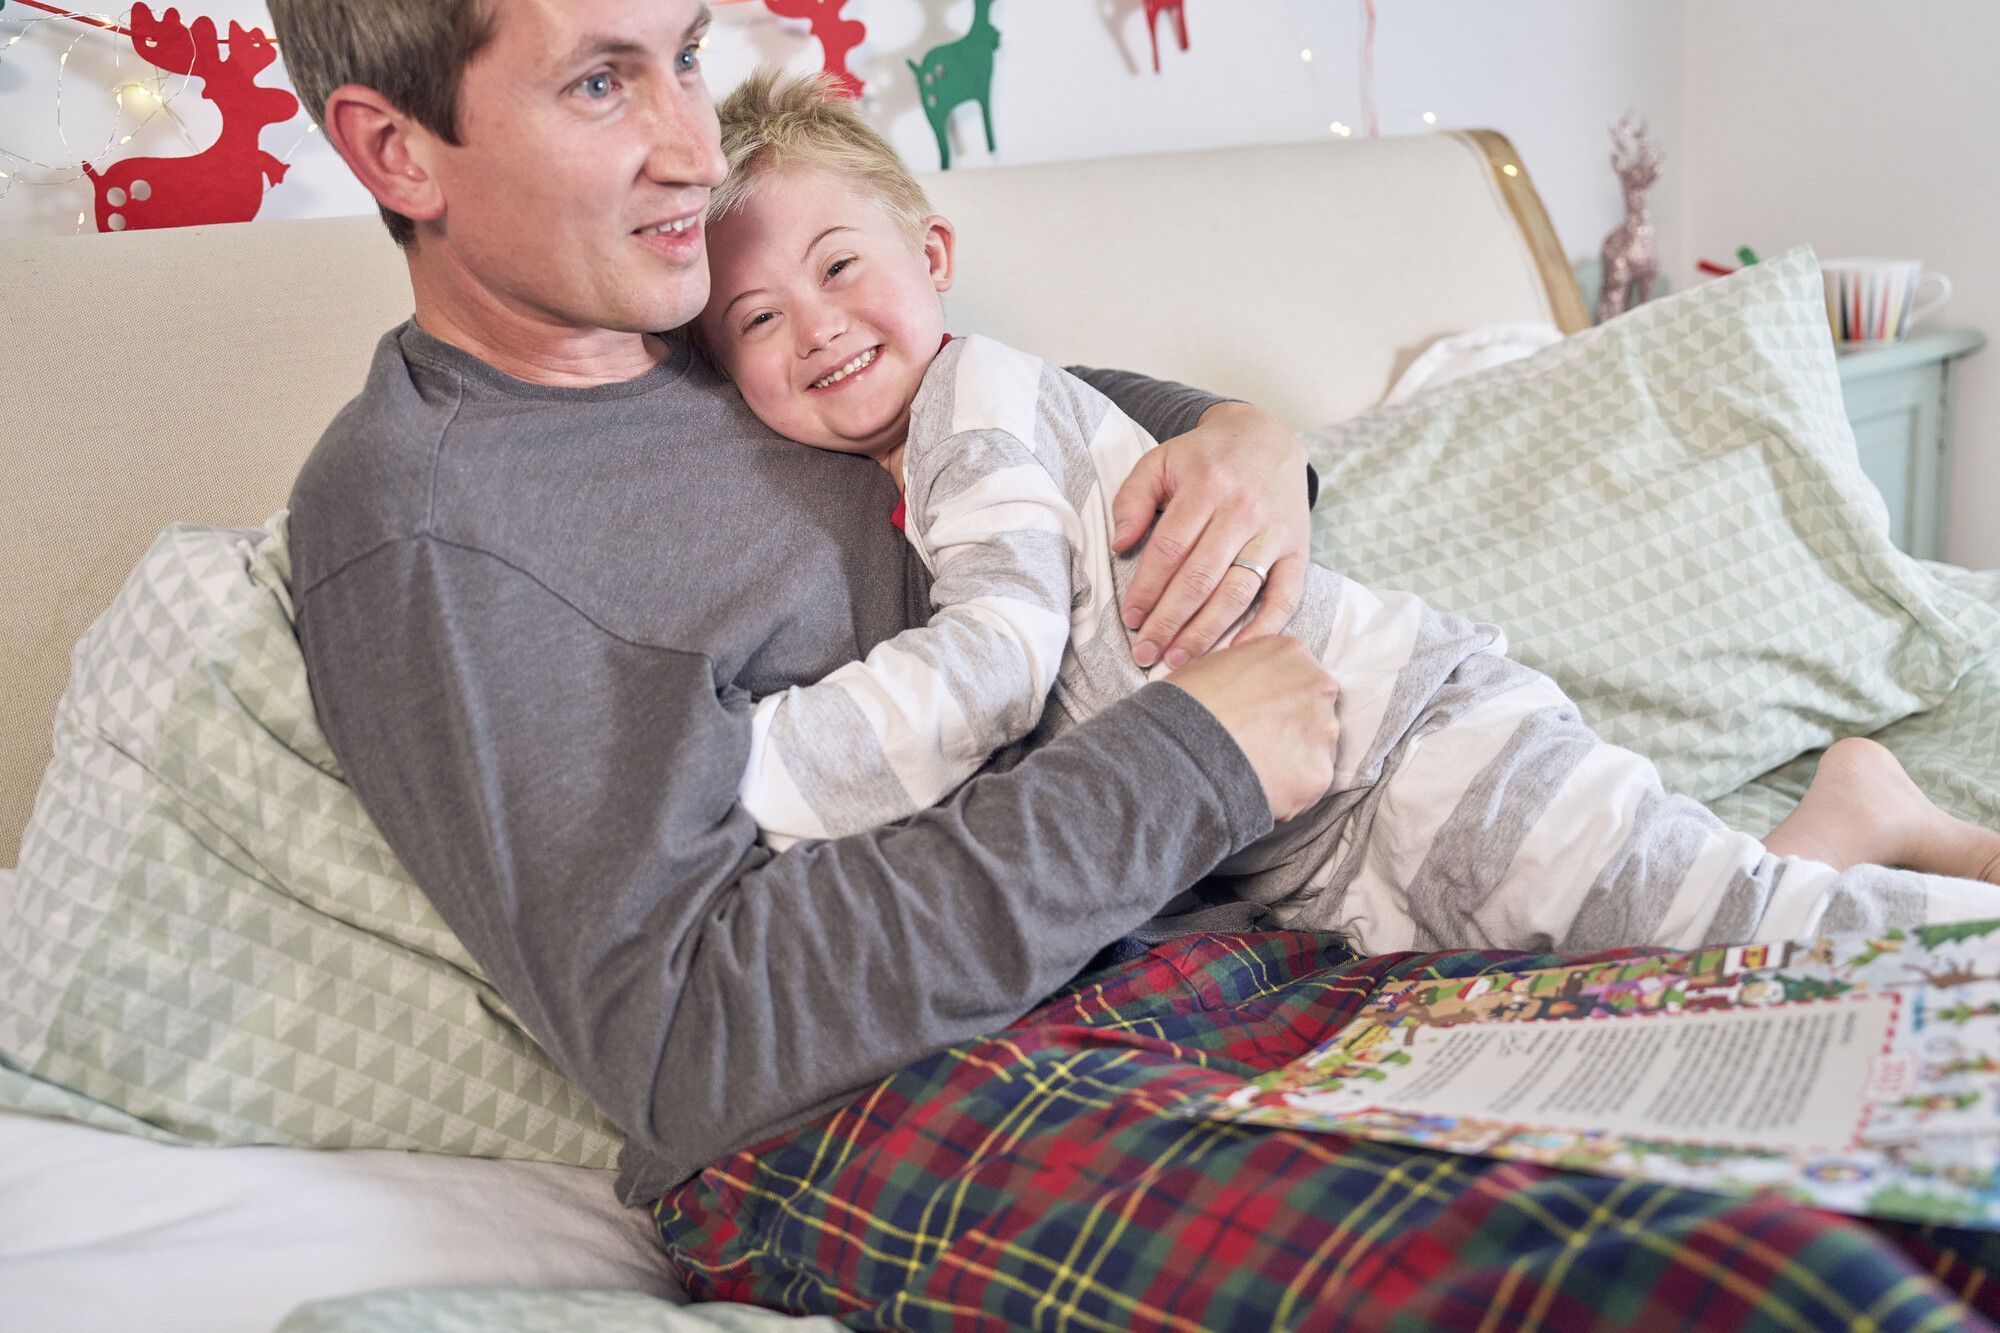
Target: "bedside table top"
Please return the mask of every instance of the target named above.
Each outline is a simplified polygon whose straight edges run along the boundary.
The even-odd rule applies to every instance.
[[[1970,355],[1984,347],[1987,340],[1981,332],[1969,329],[1938,329],[1914,333],[1897,342],[1848,350],[1838,349],[1837,363],[1841,380],[1848,381]]]

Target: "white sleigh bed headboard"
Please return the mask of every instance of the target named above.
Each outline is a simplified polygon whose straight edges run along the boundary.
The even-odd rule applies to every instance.
[[[1544,321],[1571,333],[1588,325],[1585,307],[1534,189],[1502,135],[1473,131],[1419,137],[1240,149],[941,174],[924,179],[940,211],[959,225],[959,276],[946,300],[949,328],[989,334],[1053,360],[1141,370],[1254,401],[1304,428],[1349,416],[1377,402],[1405,364],[1438,336],[1505,321]]]
[[[1478,132],[1205,152],[937,174],[924,181],[961,230],[961,278],[948,301],[951,328],[989,333],[1054,359],[1137,369],[1254,400],[1303,426],[1344,417],[1378,399],[1402,364],[1437,336],[1503,320],[1550,320],[1570,330],[1588,322],[1539,200],[1500,135]],[[68,652],[161,527],[172,521],[254,524],[283,504],[298,466],[336,410],[358,390],[376,339],[411,310],[405,267],[378,220],[368,216],[0,242],[0,280],[10,314],[0,325],[0,643],[0,867],[10,866],[48,754],[52,709],[68,675]]]

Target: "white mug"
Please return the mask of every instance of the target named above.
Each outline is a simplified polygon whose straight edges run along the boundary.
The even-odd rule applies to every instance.
[[[1921,261],[1910,259],[1863,258],[1826,261],[1821,265],[1830,327],[1836,344],[1848,347],[1896,342],[1913,326],[1945,304],[1952,294],[1952,282],[1942,274],[1922,271]],[[1919,288],[1934,282],[1939,290],[1929,299],[1917,302]]]

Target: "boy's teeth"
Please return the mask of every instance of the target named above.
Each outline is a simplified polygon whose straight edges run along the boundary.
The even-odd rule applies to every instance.
[[[879,348],[869,348],[835,371],[813,382],[812,387],[821,388],[845,378],[871,363],[876,358]]]
[[[650,235],[681,233],[693,225],[697,219],[690,217],[651,227],[641,229],[641,234]]]

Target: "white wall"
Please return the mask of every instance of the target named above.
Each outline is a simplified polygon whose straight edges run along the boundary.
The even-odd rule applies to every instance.
[[[1725,258],[1741,243],[1767,253],[1806,241],[1823,257],[1871,255],[1913,256],[1953,278],[1956,296],[1934,323],[1978,328],[2000,342],[2000,161],[1992,139],[2000,129],[2000,81],[1993,66],[2000,49],[2000,7],[1991,0],[1927,0],[1913,5],[1872,0],[1687,0],[1679,232],[1684,251]],[[1958,365],[1956,445],[1947,555],[1955,562],[1985,569],[2000,561],[2000,345]]]
[[[2000,333],[2000,158],[1988,141],[2000,124],[2000,82],[1990,67],[2000,43],[2000,5],[1991,0],[1757,0],[1380,0],[1375,79],[1384,133],[1422,133],[1427,110],[1444,126],[1495,126],[1513,138],[1572,257],[1591,257],[1622,208],[1607,161],[1606,125],[1629,107],[1647,115],[1669,160],[1654,199],[1669,283],[1687,287],[1696,256],[1729,257],[1744,242],[1768,253],[1807,240],[1823,254],[1909,253],[1952,275],[1958,293],[1940,320]],[[1140,0],[996,0],[1003,37],[994,93],[998,155],[987,156],[970,108],[954,124],[959,167],[1319,138],[1335,119],[1359,128],[1362,0],[1187,0],[1192,50],[1165,49],[1161,75],[1151,72]],[[0,55],[0,148],[58,165],[141,153],[176,154],[210,142],[218,126],[211,106],[193,93],[176,101],[186,138],[163,116],[142,128],[105,93],[145,69],[121,42],[52,23]],[[849,0],[870,30],[853,63],[870,85],[869,114],[915,166],[934,166],[936,152],[903,61],[966,27],[972,0]],[[2000,567],[2000,346],[1961,364],[1949,555],[1963,564]],[[292,163],[289,179],[267,196],[261,217],[369,212],[368,199],[303,117],[264,131],[264,148]],[[762,59],[812,69],[819,56],[803,25],[775,19],[755,3],[720,7],[708,70],[719,93]],[[90,197],[85,182],[0,159],[19,180],[0,183],[0,236],[74,231]],[[186,0],[182,10],[270,26],[262,0]],[[13,4],[0,13],[0,44],[35,12]],[[69,49],[60,136],[54,112],[57,58]],[[1201,182],[1189,182],[1189,208],[1201,207]]]
[[[1151,71],[1141,0],[996,0],[995,21],[1004,34],[993,96],[999,154],[987,156],[972,109],[959,112],[954,153],[962,167],[1317,138],[1336,120],[1361,128],[1362,0],[1187,0],[1192,49],[1184,54],[1166,41],[1159,76]],[[1422,133],[1427,110],[1444,126],[1498,127],[1511,136],[1550,206],[1558,230],[1572,254],[1591,254],[1620,216],[1620,198],[1606,162],[1608,123],[1629,106],[1650,114],[1671,157],[1662,195],[1672,190],[1680,96],[1678,10],[1651,0],[1381,0],[1375,54],[1382,133]],[[0,56],[0,147],[53,163],[189,151],[164,116],[107,154],[104,144],[134,129],[105,91],[145,72],[122,40],[86,33],[74,24],[52,24]],[[971,0],[850,0],[849,11],[870,26],[853,66],[870,84],[869,113],[909,161],[921,168],[936,166],[936,146],[917,106],[906,60],[965,31]],[[262,145],[294,168],[264,202],[263,218],[368,212],[369,201],[302,117],[265,130]],[[708,67],[718,94],[763,59],[816,68],[819,50],[801,23],[778,20],[755,3],[719,7]],[[85,181],[16,186],[0,200],[0,236],[74,231],[91,198]],[[181,11],[270,27],[262,0],[182,0]],[[211,106],[192,92],[174,103],[194,144],[206,145],[219,127]],[[65,146],[54,115],[57,58],[72,49],[63,84]],[[0,12],[0,42],[35,12],[15,4]],[[1200,206],[1200,181],[1190,181],[1190,207]]]

